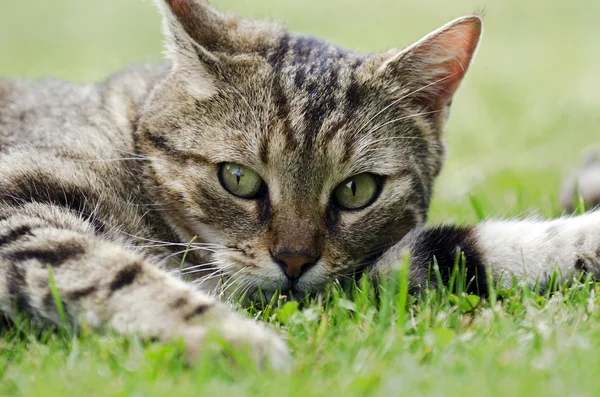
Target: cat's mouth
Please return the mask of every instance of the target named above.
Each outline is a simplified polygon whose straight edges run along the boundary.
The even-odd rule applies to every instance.
[[[217,294],[226,299],[256,303],[268,303],[273,301],[273,299],[294,300],[296,301],[317,296],[325,292],[329,286],[335,285],[339,288],[346,290],[357,284],[362,276],[368,273],[375,261],[372,257],[357,264],[351,272],[346,272],[339,274],[322,275],[319,277],[311,276],[304,276],[294,280],[286,279],[282,279],[277,282],[264,280],[264,282],[256,281],[252,282],[242,279],[235,280],[226,274],[221,277],[224,281],[218,289]],[[236,288],[231,286],[236,284]]]
[[[266,303],[270,302],[274,298],[288,300],[301,300],[307,297],[323,292],[328,284],[335,280],[335,275],[330,278],[326,277],[313,277],[309,280],[303,277],[293,280],[283,278],[275,280],[270,280],[266,278],[262,279],[256,276],[250,277],[240,277],[237,273],[230,274],[224,270],[215,266],[201,276],[196,279],[188,279],[187,281],[192,285],[204,291],[212,291],[212,294],[226,300],[237,301],[261,302]]]
[[[269,301],[276,295],[285,299],[300,300],[310,296],[324,292],[331,284],[336,284],[343,289],[348,289],[355,285],[362,276],[368,272],[381,256],[382,250],[376,250],[361,260],[346,260],[342,263],[337,264],[327,264],[322,257],[311,269],[296,277],[288,277],[277,263],[252,264],[249,258],[227,256],[213,259],[211,263],[184,268],[181,275],[185,275],[187,281],[195,288],[211,292],[215,295],[227,300],[238,301]]]

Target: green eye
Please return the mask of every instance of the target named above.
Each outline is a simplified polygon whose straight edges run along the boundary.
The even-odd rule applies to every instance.
[[[350,178],[345,181],[335,189],[335,197],[338,203],[343,209],[350,210],[356,210],[364,208],[372,204],[375,200],[378,194],[379,186],[377,178],[371,174],[365,173]]]
[[[225,163],[221,165],[220,172],[220,181],[225,189],[232,194],[238,197],[248,199],[253,199],[257,197],[261,191],[263,185],[263,181],[258,174],[246,167],[232,163]]]

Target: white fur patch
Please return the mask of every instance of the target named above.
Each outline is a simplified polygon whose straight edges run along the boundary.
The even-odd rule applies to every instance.
[[[512,277],[516,276],[519,281],[523,280],[533,286],[538,280],[542,287],[547,279],[555,269],[565,278],[571,277],[575,272],[575,264],[579,258],[595,258],[598,262],[597,252],[600,248],[600,210],[579,217],[563,218],[552,221],[525,220],[521,221],[488,221],[477,226],[475,231],[479,248],[483,253],[484,262],[490,266],[495,279],[501,279],[505,287],[509,287],[512,282]]]

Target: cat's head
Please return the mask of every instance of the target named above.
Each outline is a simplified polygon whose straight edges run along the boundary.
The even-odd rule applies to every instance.
[[[445,159],[442,132],[454,94],[468,68],[481,35],[481,18],[474,15],[455,20],[404,50],[371,55],[358,54],[319,39],[288,33],[279,25],[224,16],[200,0],[156,0],[163,12],[172,66],[170,74],[154,94],[139,124],[137,139],[138,151],[149,158],[146,171],[153,181],[153,192],[184,243],[197,235],[203,242],[214,243],[214,265],[227,276],[238,280],[243,289],[270,291],[280,288],[301,293],[317,290],[333,279],[346,277],[370,264],[384,249],[402,238],[411,229],[425,221],[434,181]]]

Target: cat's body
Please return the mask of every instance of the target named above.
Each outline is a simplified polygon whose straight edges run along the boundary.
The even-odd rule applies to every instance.
[[[165,16],[165,26],[171,42],[171,65],[130,69],[97,86],[81,86],[49,81],[37,83],[0,81],[0,309],[7,313],[26,312],[37,318],[55,322],[60,320],[49,284],[49,266],[70,321],[166,339],[183,338],[193,354],[202,347],[207,334],[213,329],[235,345],[249,345],[258,359],[266,358],[273,364],[283,366],[288,357],[283,343],[267,329],[235,315],[204,292],[220,286],[226,295],[271,293],[278,289],[298,295],[320,291],[327,283],[365,270],[377,278],[391,270],[407,250],[413,255],[409,283],[414,290],[429,285],[429,266],[435,257],[444,277],[454,265],[457,254],[464,251],[471,288],[486,293],[489,268],[493,279],[511,281],[513,275],[527,283],[545,285],[545,278],[558,266],[566,278],[582,270],[597,273],[600,260],[600,213],[550,222],[491,222],[472,227],[424,228],[433,181],[442,166],[444,155],[442,132],[451,100],[476,49],[482,27],[477,15],[457,20],[406,50],[366,56],[353,53],[316,39],[289,34],[277,25],[223,17],[199,0],[156,1]]]
[[[68,207],[74,214],[80,214],[104,234],[128,240],[133,236],[143,236],[147,239],[174,241],[175,237],[159,216],[152,216],[157,210],[143,188],[142,158],[135,154],[134,126],[141,109],[155,85],[168,74],[168,65],[156,67],[140,67],[127,70],[98,85],[79,85],[50,80],[35,82],[0,80],[0,144],[2,148],[2,193],[4,199],[21,200],[33,199],[32,186],[46,184],[39,190],[40,196],[35,200]],[[150,245],[143,241],[131,244]],[[51,191],[50,186],[57,186],[56,192]],[[153,254],[159,255],[164,248]]]

